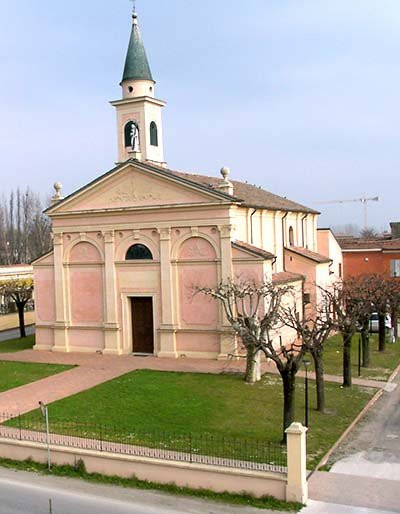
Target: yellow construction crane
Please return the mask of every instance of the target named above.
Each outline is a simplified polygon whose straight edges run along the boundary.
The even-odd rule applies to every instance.
[[[347,203],[360,202],[363,204],[364,208],[364,228],[367,229],[368,227],[368,202],[376,202],[380,201],[380,200],[379,196],[372,197],[368,197],[364,196],[365,197],[354,199],[336,200],[328,201],[316,202],[321,205],[324,204],[340,204]]]

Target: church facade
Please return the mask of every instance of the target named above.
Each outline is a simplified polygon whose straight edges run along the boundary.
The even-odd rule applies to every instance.
[[[34,263],[36,310],[36,349],[64,352],[94,352],[113,355],[132,354],[150,354],[162,357],[192,357],[222,359],[235,352],[235,338],[217,302],[196,292],[196,288],[215,285],[229,279],[273,280],[277,283],[290,283],[309,300],[316,295],[315,281],[327,283],[334,275],[342,254],[320,255],[317,247],[322,244],[329,251],[329,244],[324,244],[323,234],[317,232],[318,212],[247,183],[231,180],[229,169],[223,167],[220,178],[169,170],[164,159],[162,113],[165,103],[155,98],[155,85],[141,37],[135,13],[122,83],[122,99],[112,102],[117,114],[118,142],[118,165],[72,195],[62,198],[60,184],[55,185],[56,193],[47,212],[53,222],[54,250]]]

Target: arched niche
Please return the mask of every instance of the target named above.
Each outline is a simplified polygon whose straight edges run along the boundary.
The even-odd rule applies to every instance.
[[[197,261],[201,260],[208,261],[212,261],[217,259],[216,251],[213,245],[206,239],[202,237],[190,237],[183,242],[180,247],[179,252],[178,259],[181,261]]]
[[[91,243],[86,241],[76,243],[70,250],[69,255],[69,263],[97,263],[102,262],[102,257],[99,250],[95,245]]]

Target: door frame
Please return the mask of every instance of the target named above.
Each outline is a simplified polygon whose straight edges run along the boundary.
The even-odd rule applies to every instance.
[[[123,353],[128,354],[133,354],[133,331],[132,308],[132,298],[152,298],[153,320],[153,354],[147,354],[150,355],[157,355],[158,351],[158,344],[156,322],[156,317],[155,315],[157,306],[158,296],[156,293],[138,293],[130,292],[121,294],[122,306],[122,318],[123,332],[122,337],[123,349]]]

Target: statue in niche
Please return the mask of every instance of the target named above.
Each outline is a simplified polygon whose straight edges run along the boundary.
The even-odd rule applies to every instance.
[[[140,132],[138,120],[134,120],[127,123],[125,127],[125,147],[131,147],[133,152],[140,152]]]
[[[139,127],[136,120],[134,120],[131,125],[131,131],[130,135],[131,139],[131,143],[132,151],[140,152],[140,148]]]

